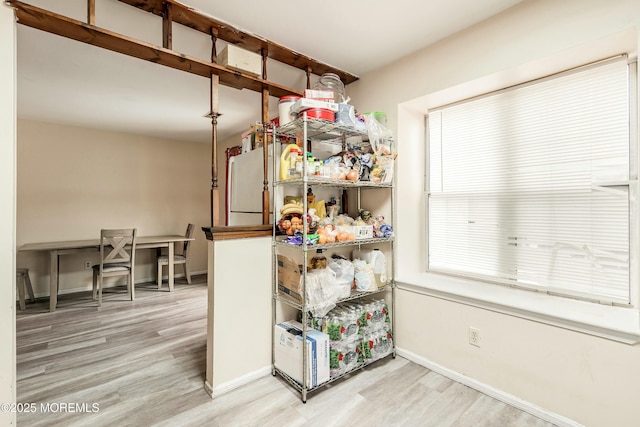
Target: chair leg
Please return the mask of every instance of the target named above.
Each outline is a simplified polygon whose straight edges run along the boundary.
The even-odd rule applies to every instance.
[[[133,301],[135,300],[135,286],[133,278],[133,270],[128,277],[129,277],[129,281],[130,295],[130,300]]]
[[[31,302],[35,302],[35,297],[30,278],[28,271],[27,272],[24,277],[26,288],[26,292],[27,290]]]
[[[185,260],[184,267],[185,275],[187,283],[187,284],[191,285],[191,274],[188,265],[188,264]]]
[[[92,300],[94,300],[94,302],[97,298],[97,293],[98,277],[98,273],[96,269],[94,267],[93,272],[93,285]]]
[[[162,264],[163,263],[157,262],[157,288],[160,289],[161,289],[162,285]]]
[[[25,290],[24,277],[23,275],[19,275],[16,279],[18,292],[20,310],[23,311],[25,310]]]
[[[103,276],[101,275],[99,275],[99,279],[98,300],[98,306],[100,307],[102,304],[102,299],[103,281],[104,283]]]

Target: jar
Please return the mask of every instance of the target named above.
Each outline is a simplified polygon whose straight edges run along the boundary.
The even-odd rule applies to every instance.
[[[291,106],[301,98],[297,96],[284,96],[279,99],[278,109],[279,111],[279,126],[283,126],[292,121],[296,119],[296,114],[291,112]]]
[[[310,264],[310,268],[311,270],[320,269],[326,269],[327,267],[327,258],[322,254],[322,250],[321,249],[317,249],[316,251],[316,255],[312,258]]]
[[[313,87],[313,89],[320,90],[329,90],[333,91],[334,95],[334,103],[341,103],[346,101],[344,85],[340,78],[337,74],[333,73],[326,73],[321,75],[318,81]]]

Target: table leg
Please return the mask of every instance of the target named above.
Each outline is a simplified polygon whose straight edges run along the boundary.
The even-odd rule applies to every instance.
[[[174,290],[174,243],[170,242],[168,246],[168,282],[169,290],[170,292]]]
[[[57,298],[59,279],[59,265],[58,250],[51,250],[50,253],[50,312],[54,312],[56,310],[57,302]]]

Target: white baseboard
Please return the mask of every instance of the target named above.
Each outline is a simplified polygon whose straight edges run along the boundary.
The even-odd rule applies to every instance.
[[[452,380],[465,385],[491,397],[517,408],[532,415],[558,426],[567,427],[584,427],[583,425],[567,418],[544,409],[536,405],[488,385],[431,361],[408,350],[397,348],[397,355],[398,355],[448,378]]]
[[[271,365],[246,374],[233,380],[226,382],[214,387],[205,380],[204,387],[208,394],[213,398],[229,392],[242,386],[250,383],[258,379],[271,374]]]

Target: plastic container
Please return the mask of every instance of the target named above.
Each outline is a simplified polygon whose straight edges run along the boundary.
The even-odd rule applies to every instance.
[[[371,262],[378,287],[384,287],[387,283],[386,265],[386,261],[384,253],[378,249],[373,249],[371,256]]]
[[[331,122],[335,122],[335,112],[329,109],[319,108],[313,108],[309,109],[306,109],[301,112],[306,114],[308,118],[312,118],[326,120]]]
[[[322,249],[317,249],[316,251],[316,255],[311,259],[310,264],[310,268],[311,270],[318,269],[323,269],[327,268],[327,259],[322,253]]]
[[[346,101],[344,84],[343,83],[338,75],[334,73],[326,73],[321,75],[318,81],[313,87],[313,89],[320,90],[330,90],[334,92],[334,103],[341,103]]]
[[[286,180],[294,176],[294,172],[297,158],[299,153],[299,147],[295,144],[289,144],[283,149],[280,160],[280,169],[279,174],[280,180]]]
[[[385,112],[367,112],[363,114],[366,115],[370,115],[383,126],[386,127],[387,120],[387,116]]]
[[[279,111],[279,126],[283,126],[292,121],[296,119],[297,115],[295,113],[291,113],[291,106],[301,97],[295,96],[284,96],[279,99],[278,109]]]

